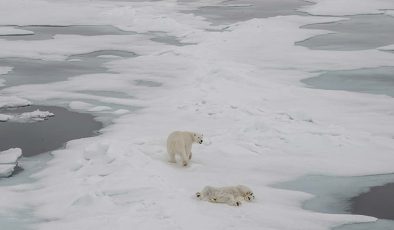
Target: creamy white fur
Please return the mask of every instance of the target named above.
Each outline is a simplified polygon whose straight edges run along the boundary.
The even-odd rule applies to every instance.
[[[248,187],[243,185],[239,185],[237,186],[218,187],[208,186],[204,187],[204,188],[201,192],[197,192],[196,195],[199,199],[204,200],[215,203],[226,203],[230,205],[236,206],[240,206],[242,202],[241,201],[243,200],[250,201],[256,198],[254,197],[252,190]]]
[[[197,143],[202,144],[203,140],[203,135],[197,133],[185,131],[174,131],[168,136],[167,143],[167,151],[169,155],[170,159],[170,162],[175,163],[176,163],[176,154],[180,155],[182,162],[183,166],[187,166],[189,161],[192,157],[192,153],[191,151],[192,145],[193,143]]]

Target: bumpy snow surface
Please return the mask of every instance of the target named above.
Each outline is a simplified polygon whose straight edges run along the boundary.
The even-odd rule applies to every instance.
[[[29,213],[33,221],[26,224],[33,229],[47,230],[60,229],[97,230],[120,229],[184,229],[190,230],[212,229],[321,230],[347,223],[374,221],[372,217],[352,215],[316,213],[302,209],[302,202],[311,197],[306,193],[277,189],[270,185],[308,174],[339,175],[359,175],[392,173],[394,159],[393,98],[386,96],[305,88],[298,80],[318,75],[322,71],[359,69],[393,65],[394,54],[378,49],[351,51],[309,50],[294,43],[328,31],[301,29],[302,25],[335,21],[341,18],[306,15],[291,15],[247,20],[224,26],[212,24],[201,16],[187,13],[202,6],[217,5],[219,1],[202,0],[190,1],[111,1],[1,0],[0,5],[0,22],[5,25],[112,25],[122,30],[137,32],[129,35],[103,35],[91,36],[60,34],[46,40],[28,40],[24,41],[0,39],[0,58],[7,57],[65,61],[68,56],[103,50],[121,50],[136,53],[135,57],[108,59],[104,66],[110,70],[105,73],[81,75],[55,82],[6,87],[0,91],[0,107],[27,105],[31,102],[67,105],[76,110],[91,112],[109,121],[99,136],[71,141],[63,149],[52,152],[53,157],[42,170],[32,175],[34,181],[27,184],[0,187],[0,214]],[[383,9],[394,8],[393,1],[314,0],[314,3],[301,9],[312,14],[342,16],[359,13],[391,13]],[[254,191],[257,200],[238,207],[201,202],[193,196],[206,185],[226,186],[244,184]],[[193,146],[193,159],[188,167],[169,163],[166,148],[166,135],[175,130],[185,130],[203,133],[206,139],[203,144]],[[181,46],[154,41],[152,31],[159,31],[176,38],[185,45]],[[141,80],[155,82],[152,86],[137,83]],[[238,7],[253,7],[247,4]]]

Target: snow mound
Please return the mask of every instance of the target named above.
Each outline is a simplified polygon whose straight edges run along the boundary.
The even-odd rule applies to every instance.
[[[13,172],[15,168],[18,164],[18,160],[21,156],[22,154],[22,150],[19,148],[13,148],[0,152],[0,178],[10,176]]]

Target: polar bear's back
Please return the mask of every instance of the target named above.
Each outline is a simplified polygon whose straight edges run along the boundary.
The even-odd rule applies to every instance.
[[[191,145],[193,141],[192,133],[191,132],[181,131],[174,131],[168,136],[167,143],[167,147],[169,152],[170,152],[181,149],[182,148],[184,149],[186,145]]]

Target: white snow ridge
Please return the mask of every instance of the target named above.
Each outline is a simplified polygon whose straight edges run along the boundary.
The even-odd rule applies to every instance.
[[[13,172],[15,168],[18,164],[18,160],[22,155],[22,150],[19,148],[13,148],[0,152],[0,178],[2,177],[6,177],[10,176]]]

